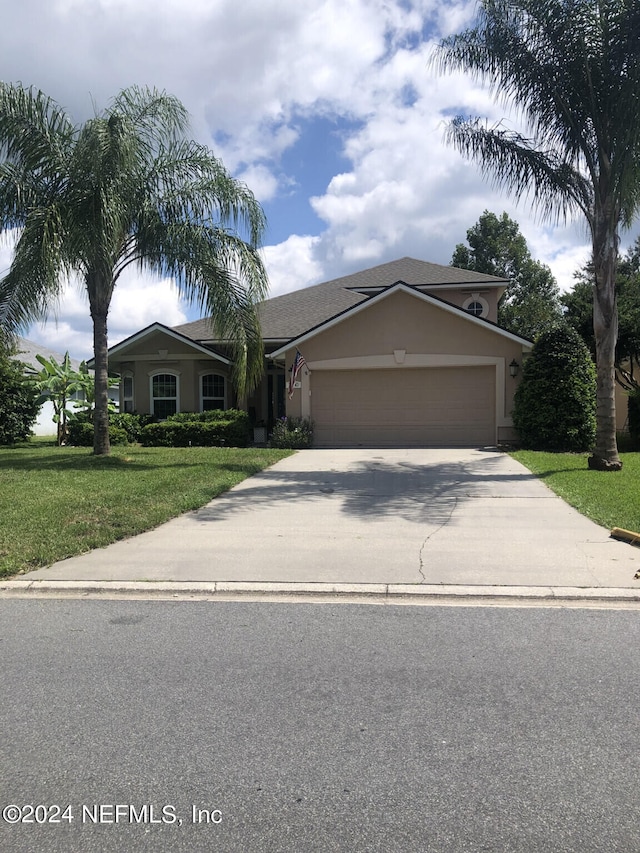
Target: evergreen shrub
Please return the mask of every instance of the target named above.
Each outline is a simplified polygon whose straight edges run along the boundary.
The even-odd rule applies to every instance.
[[[126,432],[130,443],[135,443],[139,441],[140,432],[146,425],[156,422],[156,417],[150,414],[128,413],[114,413],[109,416],[110,429],[116,427],[122,429]]]
[[[524,365],[523,376],[515,395],[513,414],[513,422],[524,448],[536,450],[575,452],[591,451],[595,441],[596,419],[596,371],[588,349],[578,334],[572,328],[561,326],[541,335]]]
[[[94,443],[94,427],[89,415],[84,413],[79,413],[71,416],[68,422],[68,444],[73,446],[86,447],[92,447]],[[109,436],[110,444],[115,445],[126,445],[130,443],[129,433],[123,428],[115,425],[110,418],[109,429]]]

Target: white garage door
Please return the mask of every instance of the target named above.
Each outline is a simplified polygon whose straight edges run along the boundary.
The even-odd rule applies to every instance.
[[[495,367],[477,367],[428,368],[379,370],[313,371],[310,378],[311,396],[311,416],[315,423],[314,442],[317,447],[362,446],[379,447],[491,445],[495,443]]]

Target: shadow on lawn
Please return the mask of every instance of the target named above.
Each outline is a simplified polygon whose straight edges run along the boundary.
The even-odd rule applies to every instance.
[[[9,454],[0,456],[0,470],[28,471],[37,470],[53,470],[100,471],[117,469],[130,471],[135,470],[143,471],[176,468],[202,467],[202,461],[187,462],[182,460],[160,462],[156,460],[152,463],[130,456],[111,455],[98,457],[89,452],[85,454],[55,454],[56,448],[49,448],[55,452],[15,456]]]
[[[585,464],[585,468],[574,468],[570,467],[566,468],[558,468],[540,472],[533,474],[537,478],[543,480],[558,474],[571,473],[592,475],[594,472],[589,470]],[[595,472],[596,473],[608,473],[606,472]]]
[[[89,454],[85,455],[64,455],[56,456],[54,452],[49,453],[39,453],[32,455],[0,455],[0,470],[28,471],[37,470],[75,470],[79,471],[104,470],[120,468],[129,470],[133,469],[148,470],[159,466],[152,465],[115,456],[97,457]],[[55,451],[56,447],[47,449]]]
[[[201,455],[189,462],[188,455],[204,448],[161,448],[162,452],[179,458],[160,460],[158,455],[151,456],[151,461],[147,461],[138,447],[132,446],[128,452],[126,448],[120,446],[107,456],[94,456],[90,448],[72,448],[43,445],[30,446],[19,445],[15,447],[0,447],[0,459],[0,470],[11,471],[55,470],[64,471],[98,471],[118,469],[130,471],[135,470],[141,471],[198,468],[208,465],[217,472],[239,473],[250,476],[263,470],[264,464],[248,460],[246,464],[239,462],[228,462],[221,458],[208,460]],[[239,447],[239,453],[246,449]]]

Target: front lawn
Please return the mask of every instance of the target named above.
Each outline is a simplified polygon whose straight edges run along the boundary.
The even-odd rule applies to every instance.
[[[289,455],[290,451],[267,449],[201,448],[143,448],[138,446],[114,448],[110,457],[95,457],[88,448],[54,447],[45,439],[12,448],[0,448],[0,576],[31,570],[150,529],[184,512],[200,507],[241,481]]]
[[[620,453],[624,468],[618,472],[602,472],[587,470],[587,455],[524,451],[515,451],[510,455],[527,467],[557,494],[583,514],[606,528],[619,527],[636,532],[640,532],[640,453]]]

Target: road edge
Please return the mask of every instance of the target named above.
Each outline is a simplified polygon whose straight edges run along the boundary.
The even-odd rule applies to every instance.
[[[27,597],[48,596],[154,598],[154,597],[239,599],[256,597],[284,599],[301,597],[305,599],[340,598],[421,603],[428,600],[458,600],[479,599],[495,601],[551,602],[572,601],[607,602],[640,602],[640,588],[521,586],[426,584],[337,583],[263,582],[218,581],[212,582],[44,580],[9,579],[0,582],[0,597]]]

